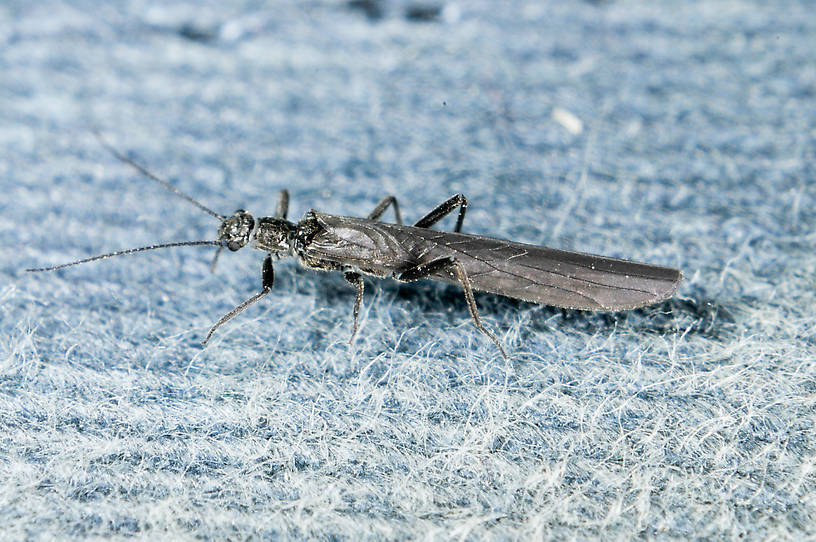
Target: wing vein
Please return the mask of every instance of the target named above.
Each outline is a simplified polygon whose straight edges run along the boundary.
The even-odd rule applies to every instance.
[[[606,284],[579,277],[572,276],[568,274],[555,271],[542,269],[522,263],[516,263],[513,265],[518,265],[533,270],[550,273],[572,280],[603,287],[638,292],[648,294],[654,293],[646,290],[635,288]],[[501,273],[505,273],[518,278],[522,278],[532,282],[537,282],[529,278],[500,268],[496,266],[489,261],[446,244],[444,245],[454,251],[458,252],[485,264]],[[575,294],[584,295],[579,292],[573,291],[569,289],[551,285],[547,285],[565,290]],[[573,264],[590,270],[597,271],[590,267]],[[598,301],[591,297],[585,296],[589,299],[591,299],[597,303]],[[611,273],[613,274],[626,275],[625,273]],[[651,278],[644,275],[639,278]],[[609,271],[601,271],[605,273],[609,273]],[[627,275],[631,277],[636,275]],[[509,261],[509,258],[504,261]]]

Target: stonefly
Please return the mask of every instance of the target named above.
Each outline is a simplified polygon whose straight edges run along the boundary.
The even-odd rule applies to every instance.
[[[30,272],[51,271],[106,258],[162,248],[185,246],[218,246],[212,265],[213,270],[222,249],[237,251],[248,244],[267,253],[262,266],[262,290],[218,319],[202,342],[207,343],[218,328],[270,292],[273,285],[273,258],[296,256],[303,266],[317,270],[342,272],[346,281],[356,288],[351,339],[356,335],[364,288],[361,274],[407,282],[429,279],[460,285],[474,325],[496,345],[506,360],[506,352],[497,337],[482,324],[472,291],[484,291],[530,302],[572,309],[599,311],[628,310],[657,303],[672,296],[682,280],[682,273],[676,269],[460,233],[468,202],[463,194],[453,195],[411,226],[403,225],[396,197],[384,197],[366,218],[337,216],[310,210],[297,222],[287,221],[288,191],[282,191],[275,216],[256,218],[242,209],[227,217],[214,212],[115,149],[96,133],[101,143],[113,156],[220,221],[217,240],[166,243],[118,251],[51,267],[26,269]],[[433,230],[432,226],[458,208],[458,217],[453,232]],[[396,224],[380,222],[380,218],[389,207],[393,208]]]

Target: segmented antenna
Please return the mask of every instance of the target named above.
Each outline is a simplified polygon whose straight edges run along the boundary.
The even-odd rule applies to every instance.
[[[213,211],[186,194],[182,192],[168,182],[154,174],[145,167],[126,156],[122,154],[111,145],[105,139],[96,128],[92,128],[92,131],[102,146],[113,156],[117,159],[131,166],[148,178],[158,183],[169,191],[187,201],[206,213],[222,221],[228,218]]]
[[[187,241],[185,242],[180,242],[161,244],[135,248],[108,253],[64,264],[49,267],[33,268],[26,269],[27,272],[41,272],[52,271],[116,256],[127,255],[135,253],[158,249],[186,246],[221,246],[221,241]]]

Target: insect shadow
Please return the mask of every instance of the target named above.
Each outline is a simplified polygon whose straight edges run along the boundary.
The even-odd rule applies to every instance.
[[[532,318],[529,324],[530,329],[534,331],[551,330],[553,326],[568,325],[572,328],[591,334],[606,329],[627,329],[635,333],[661,335],[681,333],[687,336],[696,335],[718,340],[722,338],[723,334],[734,327],[735,317],[732,310],[715,298],[708,297],[703,290],[699,290],[691,295],[680,298],[672,298],[651,306],[638,308],[630,311],[621,311],[605,313],[566,309],[548,306],[543,306],[537,309],[537,315]],[[501,302],[513,305],[523,305],[513,300],[500,299]]]

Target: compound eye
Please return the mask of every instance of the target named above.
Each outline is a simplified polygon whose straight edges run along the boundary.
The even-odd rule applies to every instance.
[[[230,241],[227,243],[227,247],[229,250],[234,252],[239,250],[243,246],[241,243],[234,241]]]

